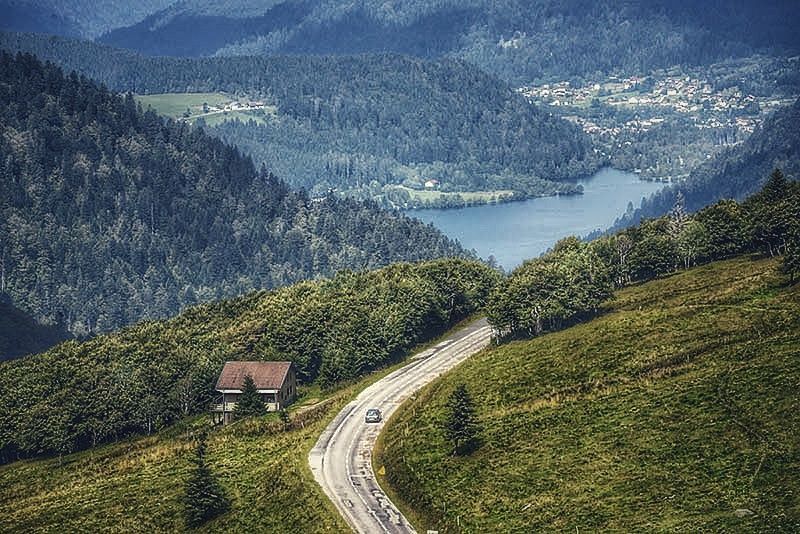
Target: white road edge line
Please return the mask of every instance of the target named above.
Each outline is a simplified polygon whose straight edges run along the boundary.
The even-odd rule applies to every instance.
[[[485,324],[462,336],[464,330],[476,327],[479,323],[473,323],[454,335],[463,337],[441,341],[425,359],[409,359],[409,364],[389,374],[363,390],[354,400],[347,404],[322,433],[309,454],[308,460],[315,479],[354,531],[372,534],[380,530],[389,534],[393,532],[414,533],[414,529],[392,501],[385,494],[377,483],[371,460],[374,445],[387,420],[398,407],[420,389],[489,344],[492,332],[491,328]],[[380,406],[384,411],[384,419],[374,427],[378,432],[368,432],[354,414],[360,414],[365,407]],[[353,470],[355,465],[359,465],[359,479],[374,481],[375,488],[367,491],[366,485],[355,484]],[[361,510],[357,509],[350,493],[355,493],[364,506]],[[341,480],[341,463],[344,463],[344,474],[346,481]],[[382,509],[388,518],[383,519],[377,516]],[[334,462],[334,454],[338,450],[339,457]],[[341,495],[337,494],[337,487],[345,492]],[[353,456],[354,451],[358,451],[359,460]],[[349,443],[342,443],[342,439],[350,439]],[[342,437],[346,428],[349,436]],[[344,506],[346,501],[351,504],[350,508]]]

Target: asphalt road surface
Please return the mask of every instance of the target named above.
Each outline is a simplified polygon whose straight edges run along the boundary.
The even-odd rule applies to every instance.
[[[367,534],[416,532],[379,487],[372,468],[371,457],[375,442],[385,422],[400,404],[425,385],[489,344],[491,337],[491,329],[483,318],[458,331],[435,346],[413,357],[409,364],[393,372],[367,388],[340,412],[322,434],[309,455],[309,461],[314,477],[354,531]],[[384,415],[380,423],[365,423],[366,409],[375,407]]]

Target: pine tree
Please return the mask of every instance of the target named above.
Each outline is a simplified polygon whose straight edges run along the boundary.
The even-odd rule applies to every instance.
[[[194,466],[189,478],[186,483],[185,504],[185,517],[188,527],[196,527],[228,510],[229,504],[227,497],[208,466],[205,459],[206,443],[206,435],[202,434],[198,442],[193,459]]]
[[[251,375],[246,375],[243,382],[242,392],[237,403],[235,410],[236,414],[243,417],[265,415],[266,409],[264,403],[259,395]]]
[[[453,455],[466,455],[475,450],[479,444],[478,437],[481,429],[475,413],[475,409],[469,393],[464,384],[459,384],[448,399],[448,415],[443,426],[447,440],[453,445]]]

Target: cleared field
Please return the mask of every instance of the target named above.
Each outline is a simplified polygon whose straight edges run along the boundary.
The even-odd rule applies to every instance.
[[[226,121],[237,120],[244,122],[252,120],[258,123],[265,123],[278,114],[276,106],[262,105],[255,109],[224,109],[245,105],[247,101],[222,93],[215,93],[171,93],[147,95],[135,95],[134,98],[145,108],[150,107],[159,114],[192,123],[202,116],[207,125],[213,126]]]
[[[485,350],[424,390],[389,422],[374,461],[377,472],[386,471],[383,485],[404,509],[416,511],[416,526],[447,532],[642,532],[646,531],[713,532],[800,532],[800,328],[800,284],[788,288],[786,278],[777,272],[778,261],[742,258],[709,265],[620,292],[601,317],[570,329]],[[441,431],[448,397],[459,382],[467,384],[483,426],[482,446],[468,458],[453,457]]]
[[[209,416],[201,416],[149,437],[141,437],[66,456],[61,464],[57,458],[17,462],[0,468],[0,532],[172,532],[184,530],[183,505],[184,480],[188,477],[194,445],[192,436],[208,425]],[[347,528],[313,479],[307,467],[306,454],[325,425],[325,419],[345,404],[349,391],[342,391],[300,427],[284,432],[274,415],[217,429],[209,434],[207,457],[209,464],[232,502],[231,511],[205,525],[203,530],[219,531],[322,532],[343,531]]]
[[[402,186],[397,186],[396,189],[408,192],[412,199],[422,201],[432,201],[439,200],[441,197],[452,198],[459,196],[466,202],[489,202],[496,201],[504,197],[510,197],[515,193],[511,190],[474,191],[453,193],[434,190],[417,190]]]

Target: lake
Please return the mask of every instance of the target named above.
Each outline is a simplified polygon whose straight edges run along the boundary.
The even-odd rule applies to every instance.
[[[483,259],[493,255],[500,266],[508,270],[515,268],[526,259],[537,257],[550,248],[561,238],[571,235],[584,236],[598,229],[606,229],[626,211],[629,201],[637,208],[642,199],[663,188],[665,184],[640,180],[637,175],[613,169],[606,168],[587,179],[578,182],[584,186],[584,195],[544,197],[524,201],[447,210],[408,210],[406,214],[427,223],[431,223],[452,238],[458,239],[465,248],[475,250]]]

